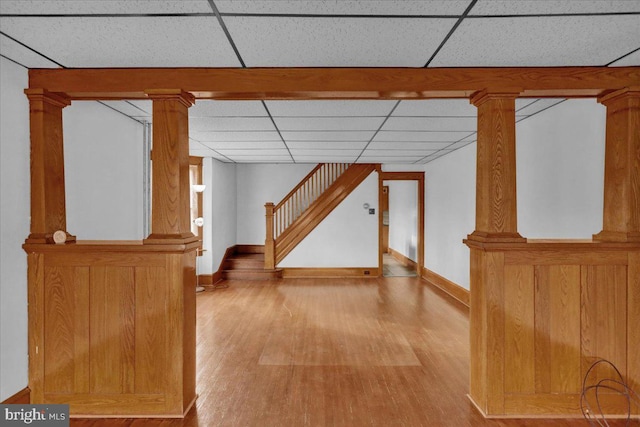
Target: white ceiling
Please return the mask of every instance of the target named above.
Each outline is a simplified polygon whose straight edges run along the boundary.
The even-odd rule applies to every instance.
[[[640,0],[601,1],[531,0],[510,1],[344,0],[267,0],[111,1],[0,0],[0,56],[28,68],[85,67],[276,67],[426,67],[519,66],[640,66]],[[224,162],[335,162],[426,163],[475,141],[476,111],[466,100],[411,100],[399,101],[199,101],[190,110],[191,154],[212,157]],[[106,101],[102,103],[137,121],[151,121],[150,101]],[[518,122],[564,101],[560,99],[518,99],[516,106]]]

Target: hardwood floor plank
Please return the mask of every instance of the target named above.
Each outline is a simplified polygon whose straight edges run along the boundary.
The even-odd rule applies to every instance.
[[[203,292],[197,295],[197,391],[199,396],[194,409],[183,419],[164,420],[134,419],[73,419],[70,424],[75,427],[134,427],[301,426],[425,426],[568,427],[585,425],[585,420],[544,420],[484,419],[467,398],[469,386],[469,336],[468,313],[455,300],[418,278],[400,277],[373,279],[291,279],[262,282],[229,281],[229,288]],[[623,426],[623,422],[615,421],[610,426]]]

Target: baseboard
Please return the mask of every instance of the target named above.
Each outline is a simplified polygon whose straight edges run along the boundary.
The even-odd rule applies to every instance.
[[[423,268],[422,277],[424,279],[445,292],[469,308],[470,305],[470,291],[455,283],[426,268]]]
[[[388,252],[394,259],[395,259],[404,266],[408,268],[417,269],[417,263],[399,252],[389,247]]]
[[[30,390],[28,386],[8,398],[1,403],[4,404],[30,404]]]
[[[377,267],[363,268],[348,267],[340,268],[289,268],[283,267],[283,278],[344,278],[357,277],[368,278],[370,277],[374,278],[379,276],[379,270]]]

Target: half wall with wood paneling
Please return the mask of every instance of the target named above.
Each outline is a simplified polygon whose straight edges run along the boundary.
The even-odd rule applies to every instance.
[[[195,400],[195,262],[196,245],[161,245],[86,243],[80,242],[74,245],[27,244],[29,276],[29,321],[31,401],[39,403],[64,403],[70,405],[70,413],[75,416],[148,416],[181,417]]]
[[[486,415],[581,415],[580,399],[585,375],[590,366],[599,359],[609,360],[619,369],[630,386],[636,389],[640,383],[640,361],[636,355],[640,342],[636,327],[640,322],[638,303],[640,299],[640,245],[608,243],[531,241],[521,244],[484,244],[467,241],[471,249],[472,277],[471,310],[472,323],[484,325],[483,330],[471,336],[471,355],[481,362],[472,366],[471,397]],[[618,394],[604,391],[599,398],[605,413],[620,414],[627,412],[627,400]],[[587,378],[587,384],[595,384],[604,376]],[[614,372],[603,372],[609,378],[617,379]]]

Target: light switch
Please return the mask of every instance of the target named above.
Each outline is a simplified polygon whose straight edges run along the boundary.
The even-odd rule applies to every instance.
[[[375,213],[375,208],[370,208],[369,210],[369,214],[372,215],[376,214]]]

